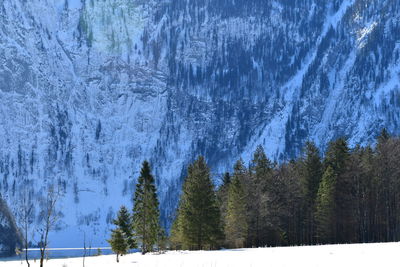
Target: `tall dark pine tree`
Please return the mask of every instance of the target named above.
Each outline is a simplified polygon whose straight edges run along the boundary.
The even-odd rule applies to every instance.
[[[217,203],[215,190],[210,175],[210,170],[206,163],[204,158],[200,156],[195,162],[188,167],[188,175],[184,182],[182,195],[177,219],[178,231],[184,248],[193,249],[203,249],[216,247],[221,237],[220,220],[220,212]]]
[[[247,236],[247,231],[248,231],[246,211],[247,211],[246,198],[245,192],[241,181],[238,176],[235,176],[229,186],[227,211],[225,217],[225,235],[227,242],[229,246],[235,248],[239,248],[244,247]]]
[[[301,162],[301,178],[304,200],[304,235],[303,239],[305,243],[310,244],[314,243],[315,231],[315,222],[314,218],[315,206],[315,202],[320,183],[322,178],[323,170],[320,154],[318,149],[313,142],[307,142],[305,149],[305,154]]]
[[[246,204],[246,212],[245,214],[247,219],[246,221],[247,227],[246,246],[255,246],[258,237],[257,235],[256,222],[255,218],[260,211],[256,210],[259,205],[257,201],[255,189],[254,179],[252,179],[251,174],[245,166],[245,164],[241,158],[235,164],[233,168],[234,170],[233,176],[233,180],[237,180],[240,181],[242,187],[244,192]],[[229,244],[229,236],[225,236]],[[228,204],[228,197],[226,200],[226,207]],[[226,213],[224,217],[226,219]]]
[[[251,246],[256,246],[258,247],[267,243],[268,232],[267,211],[265,195],[272,189],[270,185],[273,174],[273,164],[267,157],[262,146],[258,146],[253,156],[250,168],[251,178],[251,184],[248,188],[250,214],[249,217],[250,220],[249,225],[249,229]]]
[[[333,242],[339,243],[348,242],[354,242],[356,232],[355,223],[356,219],[355,194],[355,190],[354,188],[355,184],[351,176],[346,175],[349,163],[350,153],[346,139],[340,138],[329,144],[325,161],[326,167],[331,167],[331,168],[336,179],[334,194],[335,210],[336,230],[336,234]]]
[[[222,181],[222,185],[219,187],[216,193],[217,197],[217,202],[220,209],[221,219],[221,227],[224,228],[224,224],[225,224],[224,218],[226,217],[227,208],[228,204],[228,196],[229,186],[231,182],[231,177],[229,173],[230,172],[226,172],[223,177]]]
[[[224,175],[222,181],[223,179],[223,185],[225,185],[225,186],[230,184],[231,180],[231,177],[229,172],[226,172]]]
[[[132,224],[132,220],[131,216],[129,212],[125,206],[121,206],[117,216],[117,219],[112,222],[123,232],[130,250],[137,247],[133,234]]]
[[[159,203],[158,201],[154,178],[151,173],[150,166],[148,162],[144,160],[136,188],[134,199],[133,218],[133,229],[138,240],[141,244],[142,254],[152,251],[158,239],[158,235],[160,231],[159,218]]]
[[[175,217],[175,218],[171,227],[169,239],[171,248],[177,250],[182,249],[184,244],[183,245],[182,229],[180,221],[181,221],[182,216],[179,215],[179,208]]]
[[[379,195],[377,197],[377,204],[380,208],[377,208],[376,220],[378,233],[378,240],[391,241],[398,241],[400,234],[400,208],[398,203],[400,203],[400,197],[399,190],[400,186],[399,161],[399,141],[389,136],[389,135],[385,128],[381,133],[377,140],[375,164],[375,171],[377,182]]]
[[[316,224],[316,235],[318,243],[330,243],[334,242],[336,234],[335,209],[335,205],[334,196],[336,180],[335,174],[332,167],[328,166],[328,167],[324,174],[318,190],[316,202],[316,210],[315,214]]]
[[[346,174],[346,176],[353,180],[355,192],[355,206],[356,208],[355,213],[357,232],[356,241],[363,243],[372,241],[372,235],[373,215],[376,214],[374,200],[375,192],[373,163],[374,157],[372,148],[368,147],[364,148],[360,146],[356,146],[351,153]]]

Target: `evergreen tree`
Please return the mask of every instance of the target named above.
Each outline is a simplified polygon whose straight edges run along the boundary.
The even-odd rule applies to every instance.
[[[237,180],[240,181],[242,187],[245,195],[246,205],[247,229],[246,246],[255,246],[257,238],[256,222],[255,218],[259,212],[256,208],[260,205],[254,202],[257,201],[255,189],[254,179],[251,178],[251,175],[245,165],[242,159],[239,159],[235,164],[233,168],[234,170],[233,176],[233,180]],[[226,205],[228,205],[228,197],[226,200]],[[224,217],[226,219],[226,213]],[[229,238],[226,236],[226,240]]]
[[[179,210],[178,210],[172,225],[170,232],[170,238],[171,248],[176,249],[174,250],[182,249],[183,244],[182,229],[180,221],[181,221],[181,216],[179,216]]]
[[[133,233],[131,216],[125,206],[121,206],[117,216],[117,219],[113,221],[113,222],[123,233],[127,240],[128,245],[130,250],[137,247],[134,237]]]
[[[116,253],[116,261],[119,262],[119,256],[125,255],[128,253],[129,247],[126,237],[125,238],[124,234],[121,229],[118,228],[112,231],[111,239],[109,240],[108,241],[111,246],[112,251]]]
[[[376,209],[377,209],[376,201],[378,193],[378,183],[375,175],[374,174],[375,169],[374,168],[375,153],[371,147],[367,147],[361,156],[361,165],[360,167],[362,172],[361,177],[361,188],[362,188],[359,192],[359,210],[360,218],[360,238],[359,242],[370,242],[375,240],[375,218],[377,213]]]
[[[168,238],[166,233],[164,229],[165,228],[160,227],[160,229],[158,235],[158,239],[157,243],[158,251],[165,251],[167,248]]]
[[[311,207],[316,198],[319,187],[322,177],[323,171],[321,159],[318,148],[311,142],[307,142],[305,150],[305,157],[302,162],[302,182],[304,186],[304,190],[305,196],[309,204]]]
[[[375,174],[377,181],[378,193],[376,201],[379,208],[377,208],[377,217],[376,219],[378,236],[378,240],[383,240],[387,242],[396,241],[400,238],[400,227],[398,226],[400,223],[400,199],[399,190],[400,192],[399,165],[400,160],[399,151],[399,139],[390,138],[390,137],[386,129],[383,129],[377,141],[375,163]]]
[[[350,158],[350,151],[346,139],[340,138],[329,144],[326,156],[325,163],[327,167],[331,167],[336,180],[334,195],[335,209],[336,233],[334,242],[341,243],[355,239],[355,234],[357,231],[355,227],[356,222],[355,191],[355,184],[352,176],[346,175],[348,172],[348,165]]]
[[[154,178],[151,173],[150,166],[148,162],[144,160],[136,188],[134,200],[133,217],[133,227],[135,234],[141,245],[142,255],[153,250],[154,246],[157,242],[158,236],[160,230],[159,219],[159,202],[158,202]]]
[[[378,144],[382,144],[386,142],[390,139],[390,135],[387,130],[386,128],[383,128],[379,136],[378,137]]]
[[[340,138],[335,141],[330,142],[326,153],[325,161],[325,165],[326,169],[329,165],[330,166],[335,174],[339,176],[340,175],[346,171],[346,163],[348,160],[350,153],[347,143],[347,142],[344,138]]]
[[[179,215],[177,225],[179,233],[178,236],[181,236],[181,241],[185,248],[194,249],[200,249],[216,247],[221,236],[220,221],[220,212],[217,205],[216,195],[210,175],[210,171],[206,163],[204,158],[200,156],[195,162],[188,167],[188,175],[185,180],[183,187],[183,192],[178,213]]]
[[[266,236],[262,239],[265,245],[272,246],[281,246],[291,244],[295,245],[299,243],[299,229],[301,229],[301,205],[303,201],[301,191],[301,185],[297,170],[297,165],[293,161],[287,164],[283,164],[274,170],[268,183],[268,189],[262,196],[265,202],[263,208],[266,212],[265,223],[267,227]]]
[[[246,204],[246,198],[244,190],[241,182],[238,176],[234,176],[233,180],[229,186],[228,203],[227,212],[225,220],[225,234],[227,242],[230,247],[237,248],[244,247],[248,231],[246,211],[247,211]]]
[[[262,146],[258,146],[254,154],[250,167],[250,185],[248,188],[249,203],[250,209],[249,220],[249,242],[251,242],[251,246],[255,246],[259,247],[268,243],[269,229],[269,225],[267,213],[268,213],[267,204],[268,192],[272,189],[271,185],[273,173],[273,164],[267,157]]]
[[[303,222],[304,218],[304,209],[303,203],[305,202],[303,193],[302,188],[301,180],[299,179],[299,175],[301,167],[300,161],[291,161],[286,168],[287,169],[284,173],[286,177],[284,181],[285,188],[284,192],[286,202],[287,212],[285,219],[285,230],[287,237],[287,244],[291,244],[300,245],[305,243],[303,237],[302,231],[304,226]],[[314,211],[315,206],[309,209]],[[313,213],[311,218],[314,218]]]
[[[220,210],[221,224],[221,228],[224,229],[225,227],[225,222],[224,218],[226,217],[228,202],[228,192],[229,186],[231,182],[231,177],[229,173],[230,172],[226,172],[223,177],[222,182],[223,182],[221,186],[218,189],[216,193],[218,206]]]
[[[316,213],[315,215],[317,223],[317,237],[319,242],[328,243],[333,241],[336,233],[335,216],[335,209],[334,194],[336,178],[333,169],[329,166],[325,172],[321,181],[317,195],[316,206]]]
[[[264,149],[261,145],[259,145],[253,155],[253,158],[251,164],[251,170],[254,174],[256,179],[259,183],[263,180],[269,179],[268,178],[268,174],[272,171],[273,167],[273,165],[266,155]]]
[[[223,181],[223,186],[226,186],[230,184],[231,180],[230,174],[231,173],[227,172],[224,174]]]
[[[305,149],[305,155],[301,162],[301,178],[304,200],[304,241],[309,244],[314,242],[315,232],[315,222],[314,220],[315,202],[322,177],[323,172],[323,168],[319,151],[315,144],[311,142],[307,142]]]
[[[355,208],[355,223],[356,231],[354,241],[365,243],[372,239],[372,215],[376,214],[375,207],[372,203],[375,194],[374,190],[373,161],[374,156],[371,147],[364,148],[357,146],[352,152],[350,156],[347,170],[345,174],[348,178],[353,180],[355,192],[354,204]]]

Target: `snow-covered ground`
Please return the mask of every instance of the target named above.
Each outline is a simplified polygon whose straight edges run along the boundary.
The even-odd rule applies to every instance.
[[[198,251],[194,252],[184,251],[172,251],[161,255],[151,254],[143,256],[138,253],[131,254],[120,258],[120,263],[116,263],[115,259],[115,255],[97,256],[86,258],[85,263],[85,267],[125,267],[129,266],[146,267],[181,267],[185,266],[196,267],[227,267],[288,266],[304,267],[321,266],[326,267],[333,266],[337,267],[348,266],[361,266],[365,267],[372,266],[399,266],[399,260],[398,255],[400,251],[400,243],[383,243],[381,244],[330,245],[326,246],[302,247],[274,248],[244,249],[213,251]],[[73,258],[69,259],[58,259],[50,260],[44,264],[47,267],[72,267],[83,266],[82,258]],[[12,262],[0,262],[0,267],[18,267],[23,266],[19,260]],[[39,266],[38,261],[31,266]]]

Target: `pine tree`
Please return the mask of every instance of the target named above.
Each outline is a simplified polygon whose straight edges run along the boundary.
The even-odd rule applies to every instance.
[[[167,235],[164,229],[165,228],[160,227],[160,229],[158,235],[157,245],[158,249],[159,252],[164,251],[167,249],[168,239]]]
[[[117,216],[117,219],[112,222],[123,232],[123,233],[127,240],[128,246],[129,244],[129,249],[132,249],[137,247],[133,234],[132,223],[131,216],[125,206],[121,206]]]
[[[182,228],[180,223],[181,219],[181,217],[179,214],[179,210],[178,210],[170,230],[170,240],[171,248],[176,249],[174,250],[182,249],[183,243],[182,232]]]
[[[273,171],[273,164],[267,157],[262,146],[258,146],[254,153],[250,168],[250,173],[251,183],[248,187],[249,204],[250,210],[249,218],[250,220],[249,225],[250,241],[252,246],[256,246],[258,247],[267,243],[268,233],[267,209],[266,196],[271,188],[270,184],[272,179]]]
[[[246,246],[255,246],[258,239],[259,238],[256,225],[256,217],[261,213],[258,209],[260,205],[259,204],[256,195],[255,185],[253,177],[251,177],[251,174],[245,166],[245,164],[241,158],[235,164],[233,168],[234,170],[233,177],[241,182],[245,197],[246,201],[246,205],[247,229]]]
[[[311,142],[307,142],[305,149],[305,155],[301,162],[301,180],[303,189],[304,203],[304,241],[308,244],[314,243],[315,231],[314,210],[315,212],[315,202],[322,177],[323,172],[323,168],[319,151],[315,144]]]
[[[316,198],[319,187],[322,177],[323,171],[321,159],[318,148],[311,142],[307,142],[305,150],[305,157],[302,162],[302,184],[303,182],[305,196],[310,205],[312,205]]]
[[[121,229],[118,228],[112,231],[111,239],[107,241],[110,243],[112,251],[116,253],[116,261],[119,262],[119,255],[125,255],[128,253],[129,247],[125,236]]]
[[[281,221],[282,221],[284,236],[285,237],[280,240],[284,241],[284,244],[289,244],[300,245],[304,242],[301,235],[303,228],[303,211],[304,195],[303,195],[301,182],[299,178],[300,168],[300,162],[291,161],[287,164],[282,164],[277,173],[277,177],[281,176],[283,181],[280,187],[282,192],[282,199],[284,204],[282,209],[284,210],[283,215]]]
[[[137,183],[134,200],[133,217],[133,227],[135,234],[141,245],[142,254],[152,251],[154,246],[157,242],[160,229],[159,220],[159,202],[158,202],[154,178],[151,173],[149,162],[144,161],[142,167],[140,176]]]
[[[372,239],[371,237],[372,231],[371,227],[373,220],[371,215],[376,214],[375,207],[372,201],[373,201],[375,193],[373,189],[374,188],[373,169],[373,150],[369,147],[364,148],[357,145],[350,155],[347,171],[345,175],[350,177],[354,180],[355,198],[355,225],[356,233],[354,241],[365,243]]]
[[[183,187],[183,192],[178,213],[177,224],[179,235],[184,247],[191,249],[200,249],[216,247],[222,232],[220,228],[220,212],[217,203],[215,190],[210,175],[210,171],[206,163],[204,158],[200,156],[195,162],[188,167],[188,175],[185,180]]]
[[[390,139],[390,135],[387,130],[386,128],[383,128],[380,134],[377,139],[378,143],[378,144],[382,144],[386,142]]]
[[[229,185],[231,181],[230,173],[228,172],[227,171],[224,175],[223,180],[223,185]]]
[[[229,173],[230,172],[226,172],[223,177],[222,181],[223,181],[222,185],[219,187],[216,193],[218,206],[220,210],[221,220],[221,228],[223,229],[225,226],[225,222],[224,218],[226,217],[228,201],[228,192],[229,186],[231,182],[231,177]]]
[[[344,138],[340,138],[329,144],[326,156],[325,163],[327,167],[331,167],[336,179],[334,196],[335,206],[336,233],[334,242],[338,243],[342,243],[350,240],[354,240],[356,231],[355,226],[356,217],[355,196],[355,184],[352,176],[346,175],[348,172],[348,168],[350,157],[350,151],[348,147],[347,142]]]
[[[397,241],[400,234],[399,226],[400,222],[400,208],[398,204],[400,200],[399,190],[400,186],[399,163],[399,142],[392,138],[390,136],[386,129],[383,129],[377,140],[375,163],[375,172],[379,193],[377,197],[377,203],[379,207],[377,210],[377,220],[379,235],[379,240],[389,241]]]
[[[237,248],[244,247],[247,235],[248,228],[247,225],[247,218],[246,213],[247,209],[246,204],[246,198],[244,190],[241,182],[238,176],[234,176],[233,180],[229,186],[228,203],[227,212],[225,220],[225,234],[227,242],[230,247]]]
[[[329,166],[325,172],[321,181],[317,195],[316,206],[316,212],[315,216],[317,224],[317,232],[318,242],[329,243],[333,241],[336,233],[335,216],[335,208],[334,195],[336,179],[335,174],[333,171],[332,167]]]
[[[326,153],[325,164],[326,167],[330,166],[336,175],[340,175],[346,171],[346,163],[348,160],[350,154],[347,142],[344,138],[340,138],[335,141],[330,142]]]

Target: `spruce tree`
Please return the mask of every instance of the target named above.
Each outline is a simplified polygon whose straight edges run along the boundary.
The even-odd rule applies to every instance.
[[[157,242],[160,229],[159,220],[159,204],[157,196],[154,178],[151,173],[150,164],[144,160],[136,188],[134,199],[133,218],[133,229],[138,240],[141,245],[142,255],[153,250],[154,246]]]
[[[273,172],[273,165],[266,155],[262,146],[258,146],[254,153],[250,168],[251,178],[251,184],[248,191],[250,209],[249,220],[250,218],[249,227],[250,239],[253,246],[261,246],[267,244],[268,228],[268,223],[266,196],[271,189],[271,183]]]
[[[188,175],[185,180],[183,187],[183,191],[178,214],[179,214],[177,223],[182,241],[184,247],[190,249],[203,249],[216,247],[218,242],[221,237],[222,232],[220,228],[220,212],[217,203],[214,186],[211,180],[209,167],[207,165],[204,158],[200,156],[195,162],[188,167]]]
[[[307,142],[306,144],[304,157],[301,161],[301,180],[303,192],[304,200],[304,240],[307,244],[314,243],[315,231],[315,219],[314,221],[315,202],[322,177],[323,172],[323,168],[319,151],[315,144],[311,142]]]
[[[246,203],[246,198],[244,190],[241,182],[238,176],[234,176],[233,181],[229,184],[228,202],[227,213],[225,219],[225,234],[227,242],[230,247],[237,248],[244,247],[247,235],[248,228],[247,223],[247,218],[246,214],[247,210]]]
[[[356,236],[354,241],[365,243],[372,239],[373,232],[371,227],[375,216],[370,216],[377,214],[375,210],[376,206],[374,204],[375,188],[373,171],[374,173],[373,164],[373,150],[369,147],[364,148],[357,145],[351,154],[348,169],[345,175],[350,177],[354,180],[355,188],[355,218],[356,230],[357,228]]]
[[[182,229],[180,221],[181,221],[181,217],[179,214],[179,210],[178,210],[170,230],[170,236],[169,241],[170,239],[171,248],[176,250],[181,249],[182,249],[183,243],[182,233]]]
[[[226,186],[230,184],[231,180],[230,174],[231,173],[227,172],[224,174],[223,181],[223,186]]]
[[[397,241],[396,234],[398,237],[400,232],[398,226],[400,223],[399,212],[400,208],[398,204],[400,201],[399,193],[400,183],[398,167],[399,165],[399,150],[396,151],[396,143],[394,139],[392,139],[386,129],[383,129],[380,135],[377,139],[375,163],[375,176],[376,176],[379,193],[377,197],[377,203],[378,207],[376,216],[377,220],[379,236],[379,240],[383,240],[387,242]]]
[[[127,242],[129,246],[129,250],[137,247],[133,234],[132,223],[131,216],[129,212],[125,206],[121,206],[117,216],[117,219],[113,221],[113,222],[123,233],[126,238]]]
[[[118,229],[112,230],[112,232],[111,239],[107,241],[110,243],[112,251],[116,253],[116,261],[119,262],[119,255],[125,255],[128,253],[129,247],[126,237],[125,237],[123,232],[121,229],[117,228]]]
[[[226,217],[228,201],[228,192],[229,186],[231,182],[231,177],[229,173],[230,172],[226,172],[223,177],[222,181],[223,181],[222,185],[219,187],[216,193],[217,197],[217,202],[220,210],[221,220],[221,228],[223,229],[225,226],[225,222],[224,218]]]
[[[335,238],[336,233],[335,214],[335,208],[334,195],[336,179],[333,169],[329,166],[325,172],[321,181],[317,195],[316,206],[316,212],[315,216],[317,224],[317,237],[319,242],[326,243],[331,243]]]
[[[234,169],[233,178],[240,181],[243,189],[246,201],[246,205],[247,229],[246,246],[256,246],[256,240],[259,238],[256,225],[256,219],[260,213],[258,200],[256,196],[256,186],[255,181],[246,167],[242,159],[239,159],[235,164],[233,168]]]
[[[325,162],[325,167],[326,167],[330,166],[336,175],[340,175],[346,171],[346,163],[348,160],[350,153],[346,139],[342,138],[337,139],[337,140],[330,142],[326,153]]]
[[[302,162],[302,182],[304,187],[303,189],[307,200],[310,205],[312,205],[316,198],[320,183],[322,178],[323,170],[321,159],[320,154],[319,156],[319,151],[315,144],[311,142],[307,142],[305,150],[305,156]]]
[[[354,235],[357,231],[355,228],[356,215],[355,198],[355,184],[352,176],[347,175],[350,156],[350,150],[345,139],[344,138],[340,138],[329,144],[326,156],[325,163],[327,167],[331,167],[336,179],[334,196],[335,208],[336,233],[334,242],[338,243],[342,243],[350,240],[354,240]]]

